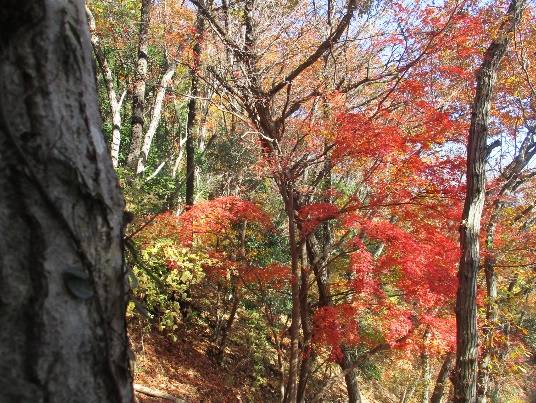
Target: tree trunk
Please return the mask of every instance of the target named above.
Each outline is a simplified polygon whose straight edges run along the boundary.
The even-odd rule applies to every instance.
[[[441,403],[449,378],[451,372],[454,366],[455,360],[455,354],[452,352],[448,352],[446,356],[439,373],[430,402],[431,403]]]
[[[457,350],[454,383],[455,388],[454,402],[475,402],[477,386],[478,339],[476,296],[477,288],[477,275],[480,263],[480,250],[479,243],[480,225],[485,196],[486,175],[485,171],[487,158],[489,151],[487,144],[491,99],[500,63],[507,49],[514,28],[521,16],[523,1],[512,0],[506,18],[497,36],[485,53],[483,61],[477,75],[477,85],[469,134],[467,158],[467,186],[465,203],[460,228],[461,255],[458,276],[458,286],[456,306],[457,334]]]
[[[149,127],[145,135],[143,145],[138,162],[136,172],[137,175],[142,175],[145,170],[145,167],[149,153],[153,138],[155,134],[159,124],[162,112],[162,106],[168,84],[174,74],[178,64],[177,60],[172,60],[163,76],[155,98],[153,111]]]
[[[233,296],[234,294],[233,304],[226,324],[224,329],[222,330],[222,334],[216,357],[218,364],[222,364],[225,352],[225,348],[227,344],[228,336],[230,332],[235,319],[236,315],[238,309],[241,296],[240,295],[240,291],[237,284],[233,288]]]
[[[427,328],[424,335],[424,349],[421,355],[422,365],[422,378],[423,382],[422,389],[422,403],[429,403],[429,391],[431,376],[431,371],[429,349],[430,338],[431,336],[430,332]]]
[[[95,24],[95,20],[92,13],[86,5],[86,13],[88,17],[89,25],[92,32],[91,35],[91,41],[96,59],[102,73],[103,78],[107,91],[110,104],[112,119],[112,140],[110,153],[111,155],[114,168],[117,168],[118,164],[121,139],[121,131],[122,121],[120,111],[122,103],[126,94],[126,89],[123,93],[118,102],[115,88],[113,75],[101,46],[98,36],[93,32],[96,28]]]
[[[195,186],[195,143],[194,134],[196,114],[196,99],[199,95],[199,79],[195,73],[195,71],[191,71],[191,88],[190,95],[191,97],[188,103],[187,125],[186,132],[186,195],[185,200],[187,206],[193,206],[194,202]]]
[[[87,21],[83,1],[10,0],[3,2],[0,16],[0,167],[0,355],[0,402],[132,402],[133,396],[127,351],[128,347],[125,318],[127,282],[123,259],[124,203],[102,133]]]
[[[282,196],[285,201],[289,225],[289,243],[291,258],[291,281],[292,303],[290,335],[290,348],[289,369],[287,385],[284,403],[296,403],[297,399],[297,385],[299,361],[299,328],[301,319],[299,270],[297,237],[295,223],[294,196],[294,188],[290,180],[283,180],[280,189]]]
[[[493,357],[497,352],[493,342],[496,329],[499,327],[498,320],[499,307],[498,302],[498,281],[495,269],[495,236],[500,214],[507,204],[505,198],[510,195],[514,188],[525,182],[529,177],[521,177],[522,172],[529,164],[536,152],[536,144],[533,140],[534,133],[529,129],[516,155],[512,161],[501,173],[501,177],[505,179],[505,182],[496,196],[497,197],[492,206],[492,212],[486,228],[486,243],[487,255],[484,260],[484,268],[486,283],[487,298],[485,302],[486,312],[486,326],[482,329],[483,343],[481,347],[482,355],[479,365],[478,402],[485,403],[489,395],[490,369]]]
[[[193,48],[194,61],[193,66],[190,70],[191,85],[190,94],[190,98],[188,104],[187,125],[186,132],[186,196],[185,194],[186,205],[193,206],[194,202],[195,184],[195,142],[194,133],[197,111],[197,99],[200,93],[199,84],[199,69],[201,65],[200,57],[201,55],[201,42],[205,27],[205,19],[200,12],[198,12],[196,22],[196,41]],[[213,2],[209,2],[208,7]]]
[[[298,381],[297,402],[301,403],[305,401],[305,395],[306,387],[309,377],[313,351],[312,346],[312,338],[313,334],[310,327],[309,318],[308,296],[310,268],[307,260],[306,245],[302,243],[301,252],[301,260],[302,258],[301,271],[300,300],[301,320],[303,339],[302,359]]]
[[[142,0],[142,4],[139,28],[138,47],[138,58],[134,86],[132,105],[132,117],[131,140],[129,152],[127,159],[127,168],[133,171],[137,168],[142,145],[143,135],[146,79],[148,60],[148,31],[150,22],[152,5],[152,0]]]
[[[315,277],[318,289],[319,297],[319,308],[325,307],[333,305],[330,288],[329,274],[325,263],[328,257],[327,253],[328,247],[327,243],[331,239],[329,226],[325,224],[324,228],[322,252],[319,249],[318,243],[313,233],[309,235],[306,242],[308,254]],[[357,379],[357,371],[353,369],[344,375],[345,379],[349,402],[352,403],[361,403],[360,389]],[[343,372],[352,366],[353,362],[351,358],[350,350],[345,345],[341,345],[340,347],[343,357],[340,365]]]
[[[361,403],[361,397],[360,392],[359,385],[357,381],[357,372],[353,369],[345,375],[345,379],[349,403]],[[341,349],[343,355],[343,359],[341,364],[341,368],[343,371],[349,369],[353,363],[350,353],[349,349],[343,345]]]

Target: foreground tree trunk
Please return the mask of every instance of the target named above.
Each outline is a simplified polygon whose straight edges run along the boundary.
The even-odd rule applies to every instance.
[[[122,247],[124,203],[102,133],[84,1],[8,0],[3,2],[0,17],[0,190],[0,402],[131,402],[133,398],[128,358],[125,316],[127,282],[124,270]]]
[[[476,305],[477,275],[480,264],[480,252],[479,241],[481,217],[484,204],[486,180],[486,163],[490,148],[487,144],[489,119],[492,95],[500,63],[508,47],[514,28],[520,19],[523,7],[523,1],[512,0],[508,12],[497,36],[485,53],[483,62],[477,74],[477,87],[473,106],[467,153],[467,186],[465,203],[460,228],[461,257],[458,275],[458,286],[456,308],[457,332],[457,348],[454,381],[454,402],[476,402],[477,380],[478,345],[477,309]]]

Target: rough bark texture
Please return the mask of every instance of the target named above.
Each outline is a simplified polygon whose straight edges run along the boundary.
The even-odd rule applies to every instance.
[[[477,385],[478,339],[476,296],[477,288],[477,275],[480,264],[480,251],[479,240],[481,217],[484,204],[486,179],[486,163],[489,150],[487,145],[489,120],[492,95],[500,63],[507,49],[514,27],[520,19],[523,1],[512,0],[506,18],[497,36],[485,53],[483,62],[477,74],[477,85],[469,134],[467,160],[467,190],[460,232],[461,257],[458,275],[458,286],[456,308],[457,332],[457,350],[454,380],[455,391],[454,402],[475,402]]]
[[[142,0],[142,4],[139,29],[138,48],[138,58],[134,86],[132,105],[132,123],[131,140],[127,162],[127,168],[134,170],[137,168],[143,140],[144,111],[145,107],[145,96],[146,80],[148,60],[148,30],[150,21],[152,5],[152,0]]]
[[[83,1],[3,1],[0,17],[0,190],[0,386],[0,402],[131,402],[133,397],[128,359],[125,316],[127,283],[124,269],[122,247],[124,203],[102,133],[87,21]]]

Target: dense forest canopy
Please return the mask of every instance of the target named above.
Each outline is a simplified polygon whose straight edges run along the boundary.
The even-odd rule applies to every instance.
[[[280,402],[325,401],[395,401],[526,402],[535,400],[534,368],[536,318],[534,309],[535,251],[536,55],[535,3],[519,1],[339,1],[89,0],[86,7],[96,61],[101,114],[112,160],[134,219],[127,231],[128,264],[133,268],[131,317],[149,316],[143,326],[166,334],[177,343],[178,328],[203,326],[211,336],[209,353],[220,366],[232,365],[232,348],[241,343],[250,349],[256,387]]]

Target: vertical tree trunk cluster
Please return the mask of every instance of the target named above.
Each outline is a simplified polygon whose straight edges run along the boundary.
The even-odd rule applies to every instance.
[[[129,366],[125,318],[127,282],[123,259],[124,203],[102,133],[87,21],[83,1],[76,1],[11,0],[3,2],[0,17],[0,190],[0,396],[1,402],[130,402],[133,398]]]
[[[280,118],[276,118],[277,113],[272,109],[274,98],[285,89],[290,94],[293,80],[325,54],[341,37],[349,25],[357,6],[357,2],[353,0],[347,2],[345,14],[330,34],[306,60],[295,68],[283,81],[274,84],[268,92],[262,90],[256,65],[254,20],[252,19],[253,1],[245,1],[242,23],[244,30],[243,43],[236,42],[226,33],[226,27],[219,23],[204,2],[193,0],[192,3],[197,6],[199,14],[203,16],[225,43],[231,58],[243,67],[243,71],[247,76],[249,85],[233,92],[244,104],[244,109],[261,134],[260,141],[268,159],[279,157],[279,142],[285,129],[284,122],[291,112],[299,109],[299,102],[286,107]],[[289,244],[291,260],[291,281],[292,299],[289,363],[283,401],[287,403],[302,402],[305,398],[305,387],[310,369],[309,364],[310,357],[304,354],[307,350],[310,337],[309,320],[306,303],[308,282],[309,266],[313,269],[321,296],[326,301],[330,300],[329,293],[329,279],[324,269],[322,273],[315,271],[315,265],[319,264],[319,256],[312,255],[308,248],[303,248],[300,244],[305,241],[304,236],[297,227],[296,216],[300,202],[297,197],[296,182],[299,178],[292,168],[276,179],[280,195],[284,203],[289,225]],[[357,403],[361,401],[354,370],[349,370],[346,375],[349,398],[352,403]],[[352,363],[349,351],[343,347],[344,360],[341,364],[344,369],[349,368]],[[216,79],[227,88],[229,87],[224,78],[217,75]],[[317,276],[323,275],[322,280]]]
[[[96,28],[95,20],[92,13],[88,7],[85,8],[91,32],[92,32],[91,41],[94,53],[98,64],[102,72],[103,78],[107,91],[110,104],[112,119],[112,139],[110,152],[114,168],[117,168],[119,160],[119,155],[121,139],[121,128],[122,122],[120,110],[127,90],[125,90],[118,101],[112,72],[100,43],[98,35],[94,32]]]
[[[142,5],[139,29],[138,46],[138,58],[135,77],[132,104],[132,123],[131,140],[129,152],[127,159],[127,168],[133,171],[137,169],[138,163],[140,156],[143,139],[144,112],[145,104],[145,95],[148,58],[149,27],[151,16],[152,4],[152,0],[142,0]]]
[[[194,202],[195,184],[195,138],[194,134],[197,112],[197,98],[199,97],[200,89],[199,74],[198,70],[201,64],[200,58],[201,56],[201,42],[204,31],[205,19],[198,11],[197,16],[196,25],[197,37],[193,48],[194,60],[193,66],[190,70],[190,77],[191,81],[190,92],[190,98],[188,104],[188,108],[186,134],[186,188],[185,201],[187,206],[193,206]]]
[[[477,86],[473,106],[467,151],[467,185],[466,196],[460,229],[461,256],[458,277],[458,286],[456,306],[457,334],[457,349],[454,379],[454,402],[476,402],[477,392],[478,337],[476,296],[477,290],[477,276],[480,265],[480,252],[479,239],[481,218],[485,200],[486,182],[486,165],[488,156],[491,149],[487,144],[488,136],[488,126],[492,96],[500,64],[511,40],[513,31],[522,16],[523,1],[513,0],[510,4],[507,14],[495,40],[491,44],[484,55],[484,59],[477,73]]]

